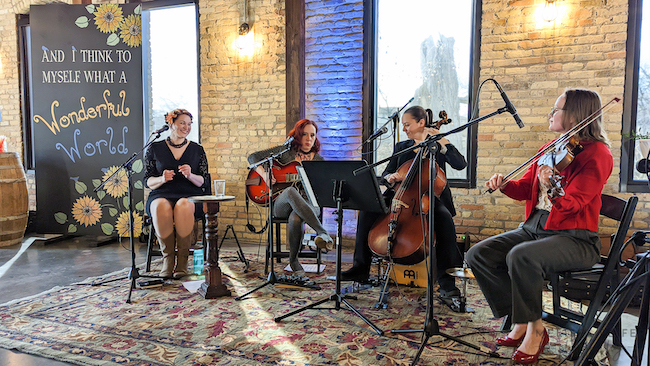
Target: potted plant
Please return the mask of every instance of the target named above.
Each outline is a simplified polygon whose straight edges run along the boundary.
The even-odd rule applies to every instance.
[[[637,146],[638,146],[642,156],[641,158],[643,159],[647,158],[650,150],[650,134],[642,132],[636,133],[638,132],[632,132],[629,136],[625,136],[631,139],[638,141]]]

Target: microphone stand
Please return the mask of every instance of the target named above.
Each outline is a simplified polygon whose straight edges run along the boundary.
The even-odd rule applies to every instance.
[[[128,184],[127,188],[127,192],[129,204],[128,210],[129,212],[129,224],[131,260],[131,267],[128,276],[118,278],[96,283],[95,282],[91,283],[91,286],[95,286],[128,278],[131,279],[131,283],[126,303],[131,303],[132,290],[136,288],[136,280],[141,277],[150,278],[166,278],[161,276],[149,275],[140,275],[137,267],[135,263],[136,256],[134,240],[134,220],[133,216],[132,179],[132,164],[136,157],[146,149],[161,136],[162,131],[153,132],[157,135],[142,147],[143,148],[136,152],[126,161],[112,174],[108,177],[97,187],[93,190],[96,192],[103,188],[107,182],[111,180],[115,176],[123,169],[126,171]]]
[[[268,251],[270,266],[268,276],[265,283],[242,295],[235,297],[235,301],[240,301],[250,294],[264,287],[278,283],[288,283],[288,281],[278,279],[274,271],[274,247],[273,249],[274,239],[273,210],[274,204],[272,176],[273,161],[286,152],[290,150],[291,146],[290,144],[285,144],[285,148],[275,154],[273,154],[247,167],[252,170],[261,165],[266,165],[267,169],[268,195],[268,244],[269,248]],[[311,286],[295,283],[289,283],[290,285],[295,286],[309,288],[314,288]]]
[[[436,276],[436,264],[434,238],[434,225],[435,199],[433,197],[429,199],[428,236],[428,270],[427,275],[428,279],[427,284],[427,306],[423,329],[405,330],[392,330],[391,333],[423,332],[422,342],[411,364],[415,365],[418,361],[430,337],[438,335],[469,347],[494,357],[498,357],[497,353],[483,346],[474,345],[458,337],[453,336],[440,332],[438,323],[435,317],[433,303],[434,299],[433,282]],[[429,155],[429,188],[430,196],[434,189],[434,185],[437,172],[436,170],[435,155],[439,147],[438,141],[442,138],[462,130],[481,121],[491,117],[508,111],[507,107],[503,107],[494,112],[470,121],[464,125],[458,127],[450,131],[427,137],[422,143],[416,144],[389,157],[367,166],[358,169],[353,172],[356,175],[361,172],[381,164],[393,158],[414,150],[420,148],[427,148]]]
[[[393,122],[393,146],[397,143],[396,139],[397,139],[395,132],[399,123],[399,113],[409,104],[414,100],[413,96],[409,101],[400,108],[390,116],[388,118],[386,121],[377,131],[383,131],[390,122]],[[382,133],[373,138],[372,135],[376,135],[374,133],[365,141],[361,144],[364,145],[371,142],[386,132],[382,132]]]

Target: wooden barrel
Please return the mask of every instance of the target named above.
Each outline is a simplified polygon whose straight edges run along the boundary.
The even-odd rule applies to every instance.
[[[23,238],[28,220],[28,195],[25,174],[17,153],[13,152],[0,153],[0,247],[21,243]]]

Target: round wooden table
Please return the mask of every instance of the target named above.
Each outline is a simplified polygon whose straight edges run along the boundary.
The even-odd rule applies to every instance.
[[[195,203],[202,203],[205,214],[205,222],[204,229],[205,239],[204,248],[206,256],[204,265],[205,281],[198,290],[198,293],[206,299],[210,299],[225,296],[230,296],[231,292],[223,283],[219,265],[218,238],[218,218],[219,207],[221,202],[234,200],[236,196],[222,195],[224,196],[206,195],[204,196],[197,196],[189,197],[188,200]]]

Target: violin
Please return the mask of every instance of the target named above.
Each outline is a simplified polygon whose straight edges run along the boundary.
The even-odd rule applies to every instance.
[[[505,176],[498,189],[502,188],[506,184],[513,178],[525,170],[529,166],[534,163],[539,161],[543,156],[549,155],[544,164],[537,164],[551,166],[553,172],[551,182],[554,186],[551,193],[560,194],[563,190],[560,182],[563,177],[556,176],[572,162],[575,155],[581,151],[581,146],[578,139],[577,134],[600,116],[607,110],[613,107],[615,103],[620,102],[621,98],[615,97],[602,107],[594,112],[570,129],[564,133],[553,142],[533,156],[521,165]],[[484,192],[492,193],[496,190],[488,189]],[[562,155],[557,164],[555,163],[558,156]],[[566,150],[566,153],[561,151]],[[577,148],[575,152],[572,151]]]
[[[395,190],[395,195],[392,200],[389,213],[378,218],[371,228],[368,237],[368,244],[371,250],[378,256],[391,258],[397,264],[410,265],[418,263],[425,259],[428,240],[428,221],[424,217],[428,213],[429,201],[429,158],[422,158],[424,149],[420,149],[414,158],[402,164],[396,172],[405,177],[402,182],[396,183]],[[447,183],[445,174],[436,162],[436,177],[434,183],[434,196],[439,197]],[[426,191],[422,192],[423,186]]]
[[[563,146],[559,146],[554,150],[541,157],[537,162],[538,166],[550,166],[552,172],[549,177],[549,181],[551,185],[547,192],[548,195],[551,200],[555,198],[564,196],[564,190],[562,184],[562,180],[566,177],[558,175],[569,166],[576,156],[584,149],[577,137],[574,134]]]

